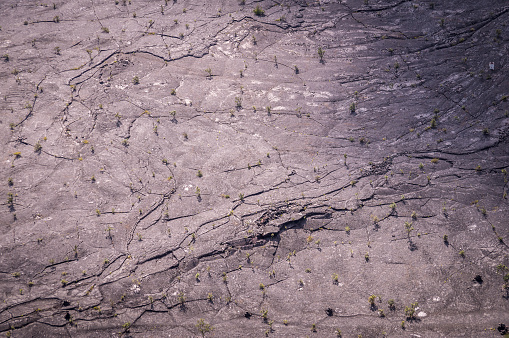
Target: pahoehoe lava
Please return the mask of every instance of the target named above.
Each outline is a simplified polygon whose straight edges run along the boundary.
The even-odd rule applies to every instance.
[[[0,4],[0,262],[0,334],[9,337],[494,337],[506,334],[509,323],[508,175],[509,159],[509,5],[508,1],[352,0],[228,0],[53,0],[47,3],[25,0],[3,0]]]

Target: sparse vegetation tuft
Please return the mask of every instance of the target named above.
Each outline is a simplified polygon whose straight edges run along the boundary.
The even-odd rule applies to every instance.
[[[202,335],[203,336],[207,333],[213,331],[213,326],[206,322],[205,321],[204,319],[199,319],[196,325],[196,327],[198,330]]]
[[[265,14],[264,10],[258,5],[257,5],[255,9],[254,8],[253,13],[257,16],[264,16]]]
[[[317,52],[321,63],[323,63],[324,60],[323,59],[325,52],[322,48],[323,47],[319,47]]]

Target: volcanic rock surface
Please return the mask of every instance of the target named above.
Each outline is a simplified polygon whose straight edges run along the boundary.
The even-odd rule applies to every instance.
[[[324,1],[57,0],[46,4],[34,1],[2,0],[0,6],[0,161],[0,333],[9,337],[356,337],[497,337],[509,323],[508,175],[509,159],[509,3],[503,0],[485,1],[362,0]]]

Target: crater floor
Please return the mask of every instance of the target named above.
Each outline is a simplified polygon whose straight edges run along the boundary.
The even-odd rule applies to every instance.
[[[0,333],[8,337],[402,337],[497,337],[509,323],[508,177],[509,158],[509,4],[504,0],[484,1],[373,0],[311,1],[74,0],[43,4],[33,1],[4,0],[0,4],[0,162]]]

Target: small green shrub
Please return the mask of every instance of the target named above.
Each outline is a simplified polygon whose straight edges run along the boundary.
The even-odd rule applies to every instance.
[[[261,311],[262,317],[265,321],[268,319],[268,310],[262,309]]]
[[[184,292],[180,292],[178,295],[177,300],[180,305],[183,305],[184,304],[186,297],[185,299],[185,295]]]
[[[325,52],[321,47],[319,47],[317,52],[319,56],[320,60],[320,62],[323,62],[323,59]]]
[[[243,108],[242,107],[242,98],[240,97],[235,97],[235,104],[237,109]]]
[[[13,193],[9,192],[8,195],[7,203],[12,207],[13,205],[14,197]]]
[[[131,324],[130,322],[127,322],[123,324],[122,327],[124,331],[124,332],[128,332],[130,328]]]
[[[254,8],[253,13],[257,16],[264,16],[265,12],[264,11],[258,4],[255,9]]]
[[[411,306],[409,306],[405,307],[405,314],[407,318],[408,319],[413,320],[411,319],[415,319],[415,310],[418,305],[418,303],[416,302],[414,303],[412,303]]]

